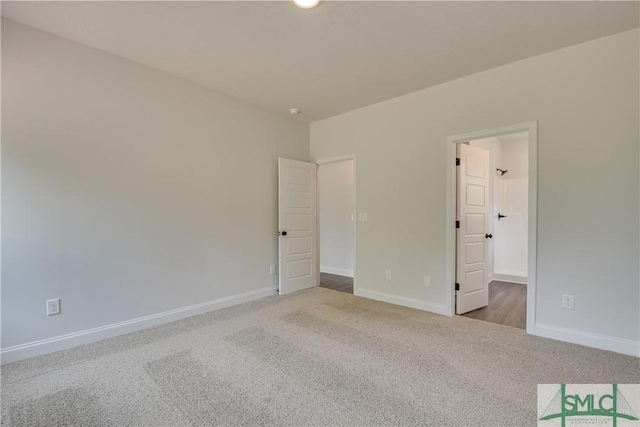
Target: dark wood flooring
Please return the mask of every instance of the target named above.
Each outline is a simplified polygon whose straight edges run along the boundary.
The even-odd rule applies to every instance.
[[[526,327],[526,300],[527,286],[525,285],[499,281],[492,281],[489,285],[489,305],[485,307],[463,314],[462,316],[504,325],[525,329]]]
[[[353,278],[325,273],[320,273],[320,287],[321,287],[338,291],[353,294]]]

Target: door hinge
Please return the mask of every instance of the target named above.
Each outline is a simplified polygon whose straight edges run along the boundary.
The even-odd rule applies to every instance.
[[[459,166],[460,164],[460,158],[456,158],[456,166]]]
[[[461,221],[457,220],[455,222],[455,228],[458,229],[460,228],[460,222]]]
[[[460,285],[459,283],[455,283],[455,291],[459,291],[460,289]]]

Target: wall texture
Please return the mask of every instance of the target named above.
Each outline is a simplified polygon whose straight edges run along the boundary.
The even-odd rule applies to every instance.
[[[312,159],[358,153],[358,210],[368,213],[368,222],[358,224],[357,287],[440,305],[445,302],[445,165],[447,136],[536,120],[539,122],[537,320],[536,330],[589,340],[612,340],[636,353],[639,333],[639,174],[639,32],[633,30],[514,63],[311,124],[311,145]],[[575,310],[561,309],[561,294],[575,294]],[[432,276],[431,287],[422,286],[422,275]],[[384,269],[393,269],[393,281],[384,280]]]
[[[268,265],[277,263],[276,160],[279,156],[303,160],[309,159],[309,127],[179,79],[68,40],[2,20],[2,349],[241,294],[273,288],[277,276],[268,276]],[[639,237],[639,31],[634,30],[511,64],[311,124],[311,152],[314,159],[358,153],[358,210],[368,213],[368,222],[359,223],[358,287],[435,304],[445,302],[445,149],[447,136],[534,120],[539,120],[537,326],[637,343],[640,330]],[[45,299],[61,297],[62,315],[45,317]],[[560,295],[575,294],[575,310],[560,309]],[[393,270],[393,281],[384,280],[384,269]],[[423,286],[423,275],[431,275],[431,287]]]
[[[269,276],[269,264],[277,264],[277,156],[309,160],[309,126],[101,51],[3,19],[2,28],[2,348],[6,348],[240,294],[274,288],[277,276]],[[50,317],[45,316],[45,299],[61,297],[62,315]]]
[[[351,216],[355,214],[354,185],[354,160],[319,165],[317,174],[320,257],[320,268],[321,272],[344,275],[353,277],[354,249],[354,221]]]

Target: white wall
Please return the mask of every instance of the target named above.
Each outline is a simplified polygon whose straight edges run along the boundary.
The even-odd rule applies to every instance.
[[[257,296],[272,293],[278,277],[269,275],[269,265],[277,262],[277,156],[309,160],[309,126],[284,116],[268,112],[188,82],[86,46],[3,19],[2,23],[2,349],[245,293]],[[45,317],[45,299],[56,297],[62,299],[62,315]]]
[[[506,217],[499,219],[497,213],[492,219],[494,226],[494,261],[493,270],[495,280],[513,281],[517,283],[526,283],[528,274],[528,196],[529,180],[525,178],[509,179],[505,177],[496,177],[494,181],[496,190],[496,198],[494,204],[496,212]]]
[[[538,170],[538,210],[537,333],[638,353],[639,319],[639,163],[639,31],[633,30],[535,57],[433,87],[311,124],[312,160],[354,153],[358,155],[358,211],[368,212],[368,222],[359,224],[357,264],[359,288],[394,296],[394,300],[436,310],[445,308],[445,167],[447,136],[539,120]],[[575,310],[561,309],[561,294],[575,294]],[[422,275],[431,275],[431,287],[422,286]],[[393,270],[393,280],[385,281],[384,269]]]
[[[320,247],[320,271],[344,276],[353,277],[354,239],[354,222],[351,216],[355,214],[354,183],[354,160],[319,165],[317,173],[318,204]]]
[[[512,135],[501,140],[501,149],[502,153],[501,158],[501,164],[500,168],[509,172],[502,176],[506,179],[515,179],[528,178],[528,136],[526,132]]]
[[[496,280],[514,281],[518,283],[526,283],[528,274],[528,191],[529,187],[528,168],[528,135],[527,132],[500,137],[500,161],[499,168],[508,171],[504,175],[496,174],[493,181],[494,189],[494,205],[493,228],[495,233],[494,238],[494,261],[493,270]],[[498,213],[505,214],[506,218],[498,219]]]

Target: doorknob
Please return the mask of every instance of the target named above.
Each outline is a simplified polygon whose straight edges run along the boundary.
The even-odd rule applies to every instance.
[[[485,238],[487,238],[491,239],[492,238],[492,234],[485,234]]]
[[[281,231],[283,232],[279,232],[279,235],[286,236],[287,236],[287,232],[285,231]]]
[[[501,215],[503,214],[498,213],[498,220],[502,219],[500,218],[504,218],[508,217],[505,215]]]

